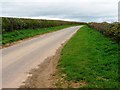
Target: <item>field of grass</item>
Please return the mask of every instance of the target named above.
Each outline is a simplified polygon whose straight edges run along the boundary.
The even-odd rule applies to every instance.
[[[118,83],[119,85],[118,78],[118,48],[119,50],[118,44],[112,41],[108,38],[104,36],[100,33],[97,31],[90,28],[86,26],[84,26],[70,39],[63,49],[61,55],[60,60],[58,66],[59,71],[60,75],[67,75],[63,78],[67,81],[78,82],[86,82],[86,85],[81,88],[118,88]]]
[[[2,34],[2,41],[0,41],[2,44],[3,45],[14,42],[20,40],[27,38],[32,37],[36,35],[38,35],[46,33],[51,32],[65,28],[72,26],[73,25],[61,25],[63,26],[58,26],[46,28],[36,29],[27,29],[23,30],[22,28],[22,30],[18,30],[11,32],[7,32]]]

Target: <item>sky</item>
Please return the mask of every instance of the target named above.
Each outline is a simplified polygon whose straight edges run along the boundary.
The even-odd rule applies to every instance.
[[[45,19],[62,20],[72,21],[85,22],[114,22],[118,21],[118,4],[119,0],[2,0],[0,4],[1,7],[0,12],[0,16],[9,17],[17,17],[28,18],[41,19]]]

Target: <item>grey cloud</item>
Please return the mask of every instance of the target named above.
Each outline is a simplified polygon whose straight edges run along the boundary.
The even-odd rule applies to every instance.
[[[107,1],[109,2],[107,5],[106,1],[104,4],[102,0],[102,3],[96,2],[98,1],[87,2],[88,1],[89,0],[85,0],[86,2],[81,2],[79,0],[79,2],[75,0],[71,0],[67,2],[62,0],[57,2],[57,1],[52,0],[52,2],[45,0],[46,1],[36,2],[24,2],[25,0],[22,2],[8,2],[10,1],[4,2],[2,4],[2,16],[9,16],[26,17],[48,17],[52,18],[69,19],[79,21],[103,21],[105,20],[113,22],[113,21],[117,21],[117,18],[116,18],[118,14],[117,11],[117,3],[110,3],[109,0]]]

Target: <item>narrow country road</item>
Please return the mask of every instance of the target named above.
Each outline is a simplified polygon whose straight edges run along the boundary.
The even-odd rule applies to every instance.
[[[30,40],[24,41],[18,44],[2,49],[2,88],[15,88],[19,87],[22,83],[24,81],[25,81],[29,74],[27,73],[32,69],[38,67],[36,66],[43,62],[46,58],[51,56],[55,54],[56,50],[60,47],[60,45],[70,38],[81,26],[75,26],[73,27],[72,27],[64,29],[54,32],[42,35],[37,37]]]

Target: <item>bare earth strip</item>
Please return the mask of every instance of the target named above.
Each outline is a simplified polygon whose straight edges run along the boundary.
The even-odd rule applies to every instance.
[[[39,65],[38,64],[38,68],[34,69],[31,70],[29,74],[30,74],[30,75],[24,83],[24,85],[21,85],[20,88],[55,88],[55,81],[56,81],[54,77],[55,73],[56,75],[57,69],[58,68],[56,68],[60,57],[60,53],[64,45],[63,43],[59,49],[57,49],[57,50],[55,54],[55,55],[52,56],[47,58],[46,59],[44,62]]]
[[[47,61],[46,57],[50,57],[55,55],[56,51],[61,45],[63,43],[72,37],[72,35],[82,26],[75,26],[73,27],[72,27],[58,31],[46,34],[36,38],[34,38],[30,40],[22,42],[19,44],[2,49],[2,87],[5,88],[16,88],[22,85],[25,80],[26,80],[29,75],[29,71],[32,69],[39,67],[37,66],[46,61]]]

